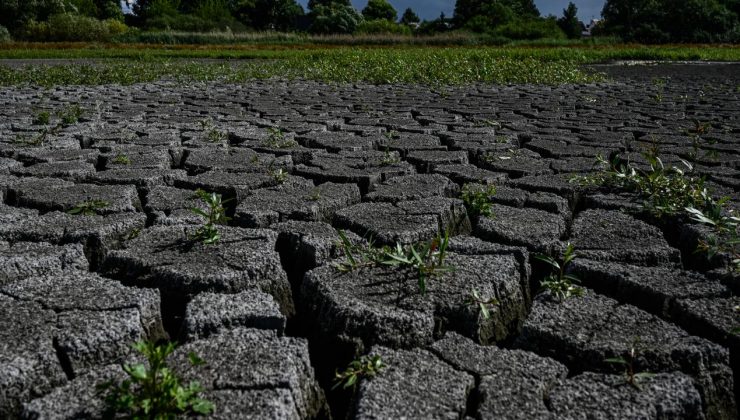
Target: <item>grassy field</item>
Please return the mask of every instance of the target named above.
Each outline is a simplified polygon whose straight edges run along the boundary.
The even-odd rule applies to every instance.
[[[334,82],[411,83],[430,85],[449,85],[469,83],[521,83],[544,84],[585,83],[602,80],[604,76],[583,70],[581,65],[615,60],[669,60],[740,61],[740,46],[706,46],[702,45],[654,46],[599,44],[592,45],[574,44],[563,46],[529,44],[498,47],[438,47],[406,45],[349,47],[308,43],[280,44],[259,43],[227,45],[196,45],[12,43],[0,45],[0,59],[17,59],[29,61],[26,66],[0,66],[0,86],[29,84],[45,86],[80,84],[136,83],[165,79],[180,81],[222,80],[237,83],[249,80],[276,77],[290,79],[304,79]],[[95,59],[94,63],[68,63],[61,65],[32,65],[34,59]]]

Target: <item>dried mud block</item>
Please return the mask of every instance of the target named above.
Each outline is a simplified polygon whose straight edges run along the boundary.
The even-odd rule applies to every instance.
[[[561,379],[565,378],[568,372],[565,366],[552,359],[539,356],[533,353],[520,350],[501,349],[494,346],[482,346],[466,338],[454,333],[448,333],[443,339],[434,343],[430,348],[433,353],[456,369],[474,375],[479,385],[474,397],[477,402],[477,411],[475,415],[479,418],[522,419],[549,418],[550,414],[545,400],[552,387]]]
[[[160,300],[158,291],[125,287],[118,282],[89,273],[73,272],[60,275],[28,278],[3,287],[0,293],[19,301],[36,303],[47,309],[52,310],[57,314],[53,332],[54,346],[65,364],[65,370],[70,375],[77,375],[92,367],[122,361],[132,350],[131,346],[136,342],[144,340],[155,340],[165,337],[160,312]]]
[[[0,241],[0,286],[32,276],[58,275],[66,271],[86,271],[90,268],[81,244],[72,244],[61,246],[53,245],[46,243],[19,242],[12,244]]]
[[[99,202],[100,206],[95,206],[91,209],[97,214],[104,215],[116,213],[133,213],[138,211],[141,206],[136,188],[130,185],[116,186],[103,186],[91,184],[77,184],[68,186],[52,186],[44,187],[36,185],[32,188],[22,188],[15,189],[15,203],[20,206],[34,208],[43,212],[58,211],[69,211],[87,202]]]
[[[226,393],[235,392],[230,396],[239,396],[239,391],[254,390],[243,396],[248,397],[262,397],[255,402],[256,407],[266,412],[291,413],[295,411],[301,419],[315,418],[327,410],[323,392],[314,376],[314,371],[309,359],[308,344],[305,340],[297,338],[280,337],[273,331],[238,328],[188,343],[177,349],[171,361],[176,371],[187,381],[198,380],[207,392]],[[216,416],[220,412],[225,416],[229,413],[237,414],[239,409],[251,407],[249,403],[238,398],[233,399],[227,397],[216,399],[221,403],[221,407],[216,409]],[[192,366],[188,361],[188,355],[192,351],[205,361],[204,365]],[[264,394],[249,395],[256,390],[264,390]]]
[[[254,190],[236,206],[235,221],[241,226],[254,228],[263,227],[290,220],[330,222],[338,210],[360,202],[360,191],[356,185],[348,184],[337,184],[329,182],[316,186],[310,181],[304,180],[300,182],[294,182],[274,187]]]
[[[492,204],[491,209],[493,214],[489,217],[479,217],[473,232],[474,235],[485,240],[509,245],[524,246],[531,251],[548,253],[559,246],[560,240],[566,232],[566,221],[563,216],[540,210],[529,208],[517,208],[496,204]]]
[[[475,380],[471,375],[456,370],[427,351],[422,349],[408,350],[394,350],[383,347],[375,347],[370,354],[380,356],[386,366],[373,378],[360,381],[353,417],[357,419],[404,418],[443,419],[462,418],[465,413],[468,396],[475,386]]]
[[[55,387],[65,383],[67,378],[57,357],[53,339],[57,314],[36,303],[18,301],[0,294],[0,355],[0,418],[16,418],[20,414],[21,404],[48,393]]]
[[[257,290],[251,289],[232,295],[209,293],[202,293],[194,297],[188,304],[184,321],[182,335],[186,341],[206,337],[224,330],[241,327],[274,330],[281,336],[285,330],[286,317],[280,313],[280,309],[272,296]]]
[[[309,163],[296,165],[294,174],[312,179],[318,183],[332,182],[341,183],[353,183],[358,185],[363,194],[367,193],[371,185],[379,183],[395,176],[406,175],[415,173],[413,166],[406,162],[401,162],[399,156],[394,153],[387,154],[382,152],[365,151],[361,152],[341,152],[337,154],[320,154],[314,155]]]
[[[704,419],[702,399],[691,378],[687,375],[678,372],[662,373],[640,380],[638,389],[627,383],[623,375],[607,375],[588,372],[563,381],[549,392],[548,398],[552,419],[585,419],[589,418],[612,419],[638,418],[643,419]]]
[[[416,200],[433,197],[442,197],[455,198],[459,193],[459,186],[455,184],[447,178],[441,175],[433,175],[418,174],[412,175],[395,177],[380,184],[372,187],[372,191],[364,198],[369,201],[378,202],[393,202]]]
[[[708,418],[735,418],[736,406],[733,394],[733,376],[729,366],[729,351],[707,340],[692,336],[683,330],[633,306],[620,304],[613,299],[587,292],[583,298],[571,298],[561,303],[546,295],[541,295],[537,298],[516,342],[515,346],[557,359],[576,372],[587,370],[607,372],[613,372],[615,368],[604,360],[608,358],[623,357],[635,346],[638,355],[635,361],[635,369],[657,373],[679,371],[686,373],[694,379],[705,403],[704,410]]]
[[[292,314],[293,302],[287,277],[281,266],[279,254],[275,251],[277,235],[274,231],[245,229],[222,226],[218,228],[222,238],[217,243],[208,245],[192,239],[196,226],[157,226],[145,230],[136,238],[126,243],[124,248],[110,253],[103,264],[103,272],[113,277],[134,285],[159,289],[163,292],[178,295],[193,295],[203,292],[226,293],[236,293],[249,289],[256,288],[273,296],[284,314]]]
[[[379,244],[385,244],[394,245],[398,242],[409,244],[431,239],[441,232],[448,232],[450,236],[470,233],[470,224],[465,207],[461,200],[438,197],[432,197],[425,199],[392,203],[362,203],[341,210],[336,213],[334,220],[334,225],[339,228],[351,230],[361,236],[372,239]]]
[[[513,255],[484,255],[470,256],[450,254],[444,263],[456,269],[426,279],[426,294],[421,294],[416,271],[381,267],[360,269],[345,273],[332,266],[323,266],[307,273],[302,283],[302,315],[314,324],[314,331],[326,343],[333,340],[357,349],[359,353],[373,345],[382,345],[394,348],[411,348],[430,344],[441,330],[453,330],[484,343],[503,339],[517,330],[523,319],[526,309],[521,283],[519,263]],[[477,305],[468,304],[472,289],[476,289],[482,298],[496,298],[500,304],[490,308],[491,317],[485,320]]]
[[[656,266],[654,265],[671,266],[680,262],[681,256],[679,251],[669,246],[661,231],[657,228],[621,212],[601,210],[587,210],[580,213],[573,222],[571,241],[581,257],[591,259],[605,261],[616,261],[630,264]]]

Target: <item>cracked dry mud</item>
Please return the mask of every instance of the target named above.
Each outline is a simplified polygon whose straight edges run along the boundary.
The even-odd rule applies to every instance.
[[[639,152],[657,142],[665,164],[690,160],[717,196],[729,196],[731,208],[740,204],[740,65],[601,67],[615,79],[593,86],[467,86],[436,90],[415,86],[342,85],[271,80],[237,85],[156,83],[121,87],[2,88],[0,100],[0,418],[97,418],[104,407],[95,385],[125,376],[120,365],[137,357],[130,346],[137,341],[168,339],[182,343],[170,360],[184,380],[198,380],[216,406],[214,419],[279,418],[678,419],[736,419],[740,339],[728,331],[740,325],[740,278],[726,273],[722,258],[709,259],[693,252],[708,230],[683,218],[658,220],[643,211],[639,198],[619,192],[578,190],[568,179],[574,174],[590,173],[596,154],[629,153],[635,165],[644,165]],[[352,242],[362,243],[372,236],[378,245],[430,240],[445,228],[452,234],[448,261],[457,269],[429,279],[427,295],[420,295],[413,273],[393,268],[369,267],[343,274],[333,266],[343,252],[338,244],[340,228]],[[579,255],[571,268],[587,289],[584,296],[559,303],[538,288],[545,272],[532,254],[560,252],[571,241]],[[192,197],[197,187],[225,195],[230,223],[215,246],[188,240],[202,220],[189,210],[204,205]],[[354,392],[331,389],[333,374],[356,357],[379,354],[387,367],[372,379],[362,379]],[[34,145],[26,141],[45,128],[32,123],[35,112],[54,112],[72,103],[85,108],[84,117]],[[496,185],[491,217],[469,215],[460,197],[464,183]],[[607,359],[623,355],[638,341],[635,370],[654,373],[634,388]],[[486,320],[467,300],[472,289],[499,302]],[[68,214],[78,203],[106,201],[86,214]],[[694,139],[687,133],[697,121],[711,123],[711,129]],[[208,363],[191,368],[186,360],[192,350]]]

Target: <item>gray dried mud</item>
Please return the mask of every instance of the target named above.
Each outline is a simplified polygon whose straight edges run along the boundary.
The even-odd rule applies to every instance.
[[[676,66],[598,67],[615,77],[611,82],[580,86],[464,86],[435,91],[417,86],[329,85],[315,82],[268,80],[239,85],[155,83],[121,87],[0,88],[0,418],[100,418],[104,405],[96,385],[125,377],[121,364],[139,359],[130,345],[141,340],[178,340],[182,345],[169,360],[185,381],[198,380],[217,409],[213,418],[315,418],[688,419],[737,419],[740,339],[730,331],[740,326],[740,275],[727,275],[728,255],[707,256],[693,251],[711,232],[683,217],[658,219],[642,209],[642,201],[627,193],[578,189],[570,177],[593,172],[595,155],[628,154],[635,165],[647,165],[639,153],[657,144],[666,165],[689,159],[714,194],[729,197],[729,207],[740,208],[740,66]],[[455,268],[427,278],[427,294],[420,294],[416,271],[383,266],[343,272],[336,267],[344,258],[339,231],[353,244],[396,245],[430,240],[446,229],[451,236],[447,263]],[[546,270],[533,254],[561,252],[570,241],[580,255],[568,270],[582,280],[586,296],[561,302],[539,289]],[[190,209],[207,209],[193,194],[199,188],[224,195],[228,221],[217,244],[206,245],[191,239],[203,220]],[[332,390],[334,372],[362,355],[380,355],[387,367],[350,390]],[[36,143],[31,140],[45,127],[33,124],[35,112],[60,110],[74,103],[84,108],[83,118]],[[472,216],[460,198],[466,183],[496,186],[491,216]],[[622,368],[605,359],[628,356],[635,347],[634,371],[654,373],[631,385]],[[497,299],[486,319],[471,297],[474,290],[484,300]],[[68,213],[82,203],[103,202],[86,215]],[[697,120],[712,126],[698,137],[689,134]],[[191,367],[186,358],[192,350],[208,363]]]

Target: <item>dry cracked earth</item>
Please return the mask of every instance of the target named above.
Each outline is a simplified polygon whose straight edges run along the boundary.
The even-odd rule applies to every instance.
[[[740,186],[740,67],[736,65],[600,67],[613,76],[610,82],[583,86],[473,86],[437,89],[408,86],[333,85],[310,82],[263,81],[243,85],[155,83],[123,87],[2,88],[0,96],[0,418],[64,419],[100,417],[104,406],[97,384],[125,377],[120,364],[138,358],[131,346],[137,341],[170,339],[181,343],[170,361],[184,381],[199,380],[216,409],[213,418],[261,418],[695,419],[735,419],[740,338],[727,332],[739,325],[740,283],[719,261],[694,252],[707,230],[685,218],[655,219],[634,196],[600,189],[583,190],[568,181],[572,175],[592,172],[595,155],[630,154],[637,165],[641,151],[658,143],[664,163],[691,160],[717,196],[730,196],[730,206],[738,207]],[[372,236],[377,244],[412,244],[451,231],[448,262],[456,270],[429,279],[427,294],[420,295],[414,276],[400,269],[369,267],[347,273],[337,270],[340,229],[358,243]],[[539,289],[547,270],[532,257],[538,253],[558,254],[570,241],[579,253],[570,270],[581,278],[586,295],[559,302]],[[217,244],[207,245],[188,239],[204,221],[189,209],[203,205],[192,196],[198,188],[223,195],[230,220]],[[362,379],[354,392],[331,389],[334,372],[361,354],[379,354],[387,367],[372,379]],[[459,197],[465,183],[495,184],[491,217],[472,217]],[[634,370],[655,374],[631,387],[618,367],[604,360],[625,354],[635,346]],[[487,320],[468,299],[472,289],[498,300]],[[84,111],[78,121],[58,125],[57,113],[78,104]],[[88,209],[96,214],[69,214],[79,203],[106,202]],[[698,137],[687,133],[698,122],[712,123]],[[200,367],[186,363],[191,350],[207,361]],[[45,126],[33,122],[44,109],[52,118]]]

